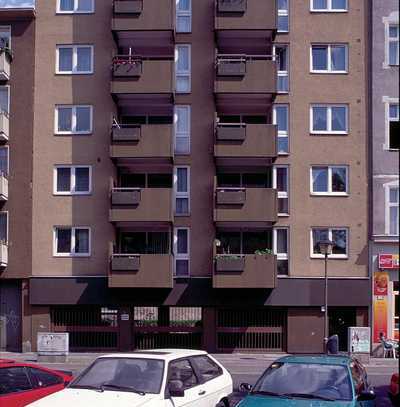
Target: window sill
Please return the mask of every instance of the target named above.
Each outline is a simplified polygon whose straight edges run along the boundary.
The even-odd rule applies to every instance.
[[[87,72],[56,72],[54,73],[58,76],[62,76],[79,75],[93,75],[94,73],[94,71],[89,72],[89,71]]]
[[[310,74],[315,75],[347,75],[350,73],[347,71],[314,71],[312,70],[311,69]]]
[[[89,253],[85,254],[70,254],[64,253],[66,254],[54,254],[53,257],[56,258],[88,258],[92,256]]]
[[[310,9],[310,13],[315,13],[313,14],[322,13],[348,13],[348,10],[336,10],[318,9]]]
[[[278,156],[285,157],[289,156],[291,154],[288,152],[278,152]]]
[[[64,196],[62,197],[69,196],[73,196],[71,197],[78,196],[88,196],[92,195],[92,192],[90,191],[86,192],[73,193],[69,192],[53,192],[53,196]]]
[[[54,133],[54,136],[60,137],[61,136],[92,136],[93,134],[93,132],[91,131],[89,132],[76,132],[66,133],[68,132],[62,133]]]
[[[328,258],[328,260],[347,260],[350,258],[346,255],[329,255]],[[323,255],[312,255],[309,257],[313,260],[319,259],[320,260],[324,260],[325,258],[325,256]]]
[[[58,10],[57,12],[56,10],[56,15],[71,15],[80,14],[85,15],[90,14],[94,14],[94,10],[90,11],[62,11]]]
[[[311,131],[310,134],[312,136],[348,136],[349,133],[347,132],[335,132],[317,131]]]
[[[310,195],[312,197],[348,197],[351,195],[348,193],[317,193],[311,192]]]
[[[283,217],[287,218],[290,217],[290,214],[284,213],[278,213],[278,215],[276,216],[284,218]]]
[[[181,218],[184,217],[190,217],[191,215],[190,211],[189,213],[180,214],[178,213],[174,213],[174,216],[177,217]]]

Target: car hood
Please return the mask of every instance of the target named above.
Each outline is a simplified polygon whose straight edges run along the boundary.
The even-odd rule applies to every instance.
[[[159,405],[160,395],[150,394],[142,395],[130,392],[105,391],[103,392],[93,390],[68,388],[53,394],[28,405],[27,407],[86,407],[90,406],[101,407],[141,407],[143,406],[150,407]]]
[[[333,401],[313,400],[297,398],[289,399],[274,397],[258,395],[249,395],[236,407],[352,407],[354,406],[353,402],[349,401]]]

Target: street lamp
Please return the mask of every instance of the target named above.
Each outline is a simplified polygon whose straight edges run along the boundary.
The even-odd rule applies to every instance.
[[[322,240],[318,243],[320,253],[324,255],[325,263],[325,281],[324,298],[325,296],[324,305],[324,349],[327,353],[327,347],[329,331],[328,320],[328,282],[327,261],[328,257],[332,252],[334,246],[334,242],[333,242],[328,239]]]

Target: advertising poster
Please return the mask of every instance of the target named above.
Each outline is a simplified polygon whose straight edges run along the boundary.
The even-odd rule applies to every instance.
[[[370,327],[348,327],[349,335],[348,335],[350,343],[348,348],[351,353],[370,353],[371,346],[370,345]]]
[[[382,333],[387,339],[388,333],[388,291],[389,277],[388,273],[382,272],[375,272],[374,275],[374,281],[373,288],[374,292],[373,313],[374,317],[373,330],[373,339],[374,343],[380,342],[380,334]]]

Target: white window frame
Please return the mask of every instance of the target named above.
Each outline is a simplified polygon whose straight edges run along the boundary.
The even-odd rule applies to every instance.
[[[290,215],[290,166],[288,165],[274,165],[273,170],[273,188],[277,190],[277,169],[280,168],[285,168],[287,172],[287,191],[277,191],[278,199],[287,199],[288,201],[288,213],[279,213],[278,211],[278,217],[289,217]]]
[[[278,28],[277,32],[280,33],[284,34],[290,32],[290,20],[289,16],[290,0],[288,0],[288,8],[286,9],[280,9],[278,8],[278,15],[277,22],[279,28],[279,18],[280,17],[288,17],[288,30],[278,30],[280,29]],[[277,6],[278,7],[278,4]]]
[[[289,74],[290,60],[289,48],[289,44],[276,44],[274,45],[273,46],[273,54],[275,58],[275,60],[277,60],[277,56],[276,49],[279,48],[284,48],[286,49],[287,59],[287,70],[283,71],[279,70],[277,72],[277,93],[282,94],[288,94],[290,90],[290,78]],[[278,87],[279,81],[279,77],[286,77],[287,79],[288,85],[288,89],[286,90],[279,90]]]
[[[53,226],[53,257],[91,257],[91,228],[87,226]],[[71,249],[72,249],[70,253],[58,253],[57,250],[57,240],[58,242],[57,231],[60,229],[71,229]],[[76,240],[75,233],[76,229],[84,229],[88,230],[88,247],[89,251],[86,253],[75,253],[75,238]]]
[[[61,45],[56,45],[56,74],[61,75],[86,75],[94,73],[94,46],[90,44],[81,44],[77,45],[71,44],[65,44]],[[78,48],[91,48],[91,71],[77,71],[77,52]],[[72,64],[72,71],[60,71],[59,66],[59,49],[72,49],[73,54],[72,59],[73,59]]]
[[[277,103],[273,105],[273,124],[277,126],[277,120],[276,107],[282,106],[286,107],[287,111],[287,131],[279,130],[277,130],[277,135],[278,139],[283,138],[287,139],[288,143],[288,150],[287,152],[281,151],[279,151],[279,141],[278,144],[278,155],[285,156],[289,155],[290,153],[290,140],[289,136],[290,122],[290,109],[289,104],[282,103],[282,104]]]
[[[349,131],[349,116],[350,118],[349,109],[349,104],[310,104],[310,133],[314,135],[322,135],[326,134],[333,135],[348,135]],[[342,131],[332,130],[332,107],[346,107],[346,130]],[[327,108],[327,126],[328,126],[327,130],[313,130],[313,107],[322,107]]]
[[[273,253],[277,256],[277,260],[281,260],[288,261],[288,275],[290,275],[290,265],[289,261],[290,255],[290,231],[289,227],[274,227],[273,230]],[[278,230],[285,230],[287,235],[287,252],[285,253],[278,253],[278,240],[277,236],[278,234]]]
[[[12,32],[11,30],[11,26],[9,25],[0,25],[0,31],[6,32],[7,30],[9,33],[9,49],[12,49],[11,41],[12,37],[11,32]]]
[[[173,118],[174,124],[174,154],[177,155],[189,155],[191,151],[191,106],[189,105],[175,105],[174,108],[174,120]],[[188,127],[187,131],[183,132],[178,132],[178,110],[180,109],[186,109],[188,113],[189,118],[188,123]],[[177,139],[180,138],[187,138],[188,142],[188,150],[184,152],[177,152]]]
[[[179,4],[179,0],[176,0],[176,32],[179,33],[191,33],[192,31],[192,0],[189,0],[189,10],[180,10],[178,4]],[[190,22],[189,31],[178,31],[178,21],[179,17],[188,17],[190,18]]]
[[[390,235],[390,236],[394,235],[390,233],[390,222],[391,224],[390,215],[390,208],[393,207],[399,207],[399,205],[394,204],[390,202],[390,190],[393,189],[399,188],[399,181],[393,181],[387,183],[383,185],[385,197],[385,235]],[[393,236],[397,236],[400,234],[398,233]],[[397,225],[397,226],[399,230],[399,225]]]
[[[80,195],[90,195],[92,192],[92,166],[88,165],[55,165],[53,173],[53,194],[61,196]],[[57,191],[57,183],[58,169],[70,169],[71,171],[70,185],[71,187],[70,191]],[[89,170],[89,189],[86,191],[76,191],[76,170],[81,168],[85,168]]]
[[[0,172],[0,175],[4,175],[4,176],[8,177],[10,173],[10,150],[9,145],[0,145],[0,149],[5,149],[7,152],[7,174],[1,174]]]
[[[191,59],[191,44],[176,44],[175,49],[175,66],[176,84],[177,82],[179,77],[188,78],[189,88],[188,90],[184,91],[179,91],[176,89],[176,93],[182,94],[186,94],[191,93],[191,68],[192,64]],[[188,60],[189,58],[188,65],[189,66],[188,70],[178,71],[178,64],[179,48],[187,48],[188,50]],[[175,84],[175,88],[178,88],[176,86]]]
[[[323,12],[336,13],[344,13],[348,12],[348,0],[346,0],[346,8],[344,9],[333,9],[332,6],[332,0],[327,0],[327,8],[325,9],[318,9],[314,8],[314,0],[310,0],[310,11],[313,12],[317,12],[319,13]]]
[[[349,166],[345,165],[310,165],[310,192],[312,196],[349,196]],[[313,169],[317,167],[320,168],[326,168],[328,172],[328,190],[325,192],[317,192],[313,190]],[[336,168],[342,168],[346,169],[346,192],[332,192],[332,171]]]
[[[325,256],[322,254],[315,254],[313,251],[314,246],[313,237],[313,229],[328,229],[328,239],[332,241],[332,230],[346,230],[346,254],[344,255],[338,254],[334,254],[328,255],[328,258],[345,260],[349,259],[349,251],[350,243],[349,245],[350,236],[350,232],[349,227],[340,226],[336,227],[330,226],[332,227],[320,226],[313,226],[310,230],[310,257],[314,259],[323,259]]]
[[[400,110],[399,102],[399,98],[393,98],[385,97],[384,96],[383,101],[385,105],[385,142],[384,147],[383,145],[384,150],[393,151],[400,151],[397,149],[390,148],[390,122],[393,121],[390,117],[390,105],[398,105]]]
[[[2,210],[1,209],[0,214],[5,214],[6,218],[6,238],[4,242],[5,245],[8,245],[9,239],[9,211],[7,210]],[[0,242],[1,244],[1,239]]]
[[[74,0],[74,9],[70,11],[61,10],[60,6],[61,4],[61,0],[57,0],[57,9],[56,13],[59,14],[91,14],[95,12],[95,0],[91,0],[91,7],[90,11],[84,11],[78,10],[79,0]]]
[[[174,210],[175,216],[190,216],[191,209],[190,194],[190,166],[183,166],[179,165],[174,167],[173,181],[174,189]],[[187,192],[178,192],[177,188],[178,186],[178,169],[186,169],[187,173]],[[188,200],[188,212],[186,213],[177,213],[176,208],[176,202],[179,198]]]
[[[385,39],[385,55],[383,63],[383,69],[388,69],[400,66],[398,65],[390,65],[389,50],[390,46],[389,43],[395,40],[390,40],[389,34],[390,26],[394,26],[395,25],[399,26],[399,12],[397,11],[393,11],[389,16],[383,17],[382,21],[384,25]],[[400,56],[397,57],[400,58]],[[400,31],[399,34],[400,36]]]
[[[56,105],[55,110],[55,124],[54,131],[56,135],[87,135],[93,133],[93,105]],[[72,127],[71,131],[59,131],[58,126],[58,110],[61,108],[71,108],[72,112],[71,127]],[[90,129],[86,131],[76,131],[77,119],[77,108],[81,108],[81,107],[85,108],[89,108],[90,112]]]
[[[1,85],[0,88],[3,88],[7,89],[8,101],[7,112],[5,112],[8,116],[10,113],[10,85]]]
[[[322,43],[313,43],[310,47],[310,73],[327,74],[344,74],[348,73],[349,69],[349,47],[347,43],[328,43],[330,44]],[[313,68],[313,47],[327,47],[327,53],[328,63],[327,70],[318,70]],[[345,70],[332,70],[332,48],[338,46],[345,47]]]
[[[190,228],[186,227],[175,227],[174,230],[173,240],[174,260],[174,278],[189,278],[191,273],[190,258]],[[180,230],[186,230],[187,232],[187,249],[188,249],[187,253],[178,253],[178,231]],[[176,264],[177,260],[187,260],[188,262],[188,274],[185,276],[177,276],[176,273]]]

